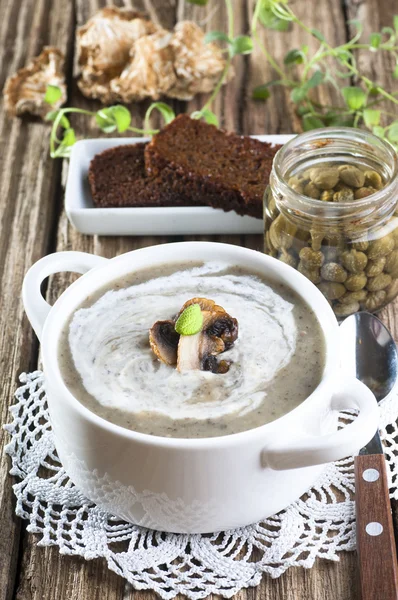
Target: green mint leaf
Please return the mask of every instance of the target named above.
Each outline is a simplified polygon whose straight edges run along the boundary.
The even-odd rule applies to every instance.
[[[62,91],[58,86],[50,85],[51,84],[47,85],[47,86],[44,98],[44,101],[49,104],[53,104],[57,102],[62,96]]]
[[[381,43],[382,37],[380,33],[372,33],[370,36],[370,43],[371,49],[377,50],[379,47]]]
[[[396,33],[398,34],[398,15],[394,15],[393,20],[393,25]]]
[[[54,110],[46,114],[45,119],[47,121],[54,122],[58,115],[60,111],[58,110]],[[60,120],[60,124],[64,129],[68,129],[70,127],[70,123],[68,119],[65,115],[62,115],[61,119]]]
[[[74,145],[76,141],[76,138],[74,129],[70,128],[69,128],[65,130],[63,138],[61,144],[63,146],[69,147]]]
[[[273,12],[271,8],[264,3],[263,3],[260,10],[259,15],[259,19],[261,23],[265,28],[281,32],[285,32],[289,29],[290,23],[288,20],[278,18]]]
[[[131,115],[127,108],[121,105],[114,105],[97,111],[95,117],[97,125],[106,133],[110,133],[116,130],[120,133],[124,132],[129,128],[131,121]]]
[[[297,87],[292,90],[290,95],[292,102],[296,104],[300,102],[306,98],[308,90],[304,87]]]
[[[206,34],[204,40],[205,43],[210,43],[216,41],[223,41],[229,44],[232,43],[230,39],[224,32],[220,31],[211,31]]]
[[[175,118],[175,114],[173,109],[167,104],[163,102],[156,102],[151,104],[147,110],[145,116],[144,121],[145,127],[144,125],[145,130],[149,130],[149,120],[151,113],[155,110],[159,111],[163,118],[166,125],[172,122]]]
[[[185,0],[190,4],[192,4],[200,6],[206,6],[208,4],[208,0]]]
[[[194,335],[200,332],[202,328],[203,324],[203,315],[199,304],[192,304],[187,307],[182,313],[179,317],[176,322],[175,327],[176,332],[180,334],[185,336]]]
[[[320,70],[316,70],[312,75],[310,79],[306,82],[305,87],[307,90],[316,87],[321,84],[324,79],[324,75]]]
[[[115,120],[112,115],[108,108],[105,108],[98,111],[95,115],[95,120],[97,124],[102,131],[106,133],[110,133],[115,132],[117,128]]]
[[[129,111],[125,106],[119,105],[114,106],[110,107],[111,113],[114,119],[119,133],[126,131],[129,127],[131,123],[131,115]]]
[[[384,128],[380,126],[376,126],[372,128],[372,130],[373,134],[381,138],[384,138],[385,134],[385,128]]]
[[[304,131],[309,131],[314,129],[321,128],[325,126],[324,122],[318,117],[311,115],[304,115],[302,120],[303,126]]]
[[[379,125],[380,122],[381,112],[380,110],[366,109],[363,112],[363,117],[365,125],[369,128]]]
[[[252,38],[248,36],[243,35],[239,35],[233,39],[230,45],[230,51],[231,57],[241,54],[242,55],[250,54],[252,51],[254,46]]]
[[[215,125],[217,128],[219,125],[218,117],[209,109],[207,108],[199,111],[195,111],[191,113],[190,117],[193,119],[202,119],[202,118],[209,124]]]
[[[301,50],[295,49],[291,49],[285,56],[283,60],[283,61],[285,65],[302,64],[304,61],[304,54]]]
[[[353,86],[348,86],[341,89],[346,104],[350,109],[354,111],[358,110],[363,107],[366,99],[366,94],[361,88]]]
[[[318,29],[312,28],[311,31],[312,35],[321,42],[326,42],[326,40],[323,34]]]
[[[395,144],[398,143],[398,120],[396,121],[395,121],[388,127],[387,132],[387,136],[389,141]]]

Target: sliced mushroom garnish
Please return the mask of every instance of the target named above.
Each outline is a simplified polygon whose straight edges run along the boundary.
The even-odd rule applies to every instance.
[[[150,346],[157,358],[166,364],[172,366],[177,365],[177,350],[180,336],[175,330],[175,324],[173,320],[159,321],[154,324],[150,330],[149,335]]]
[[[230,369],[231,361],[225,360],[218,361],[217,355],[231,348],[238,336],[238,321],[232,317],[220,306],[213,301],[206,298],[193,298],[186,302],[174,320],[155,322],[150,331],[150,345],[156,356],[163,362],[169,365],[176,365],[179,372],[183,372],[191,370],[202,370],[220,374],[226,373]],[[185,310],[190,306],[195,304],[200,306],[202,312],[203,324],[200,331],[192,335],[179,335],[175,330],[175,323]]]

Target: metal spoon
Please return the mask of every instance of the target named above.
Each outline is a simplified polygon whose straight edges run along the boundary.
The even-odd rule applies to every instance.
[[[355,469],[357,548],[360,570],[360,580],[362,600],[398,600],[398,574],[396,549],[392,519],[385,458],[378,430],[372,440],[363,448],[355,459]],[[378,402],[384,399],[392,389],[398,377],[398,355],[395,343],[389,332],[379,319],[367,312],[360,312],[347,318],[341,325],[341,362],[344,371],[356,377],[371,389]]]

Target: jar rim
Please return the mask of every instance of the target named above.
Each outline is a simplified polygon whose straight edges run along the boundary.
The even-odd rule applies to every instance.
[[[398,186],[398,154],[391,143],[376,136],[372,133],[367,131],[348,127],[337,127],[335,128],[322,128],[299,134],[290,140],[279,149],[274,158],[270,181],[276,177],[278,189],[284,196],[289,195],[300,212],[308,213],[312,209],[325,208],[325,201],[309,197],[296,191],[288,185],[282,172],[282,166],[288,152],[295,148],[299,149],[303,144],[313,142],[314,149],[325,147],[328,140],[357,141],[372,147],[380,148],[391,160],[390,165],[391,173],[388,183],[380,190],[364,198],[338,203],[326,203],[332,208],[335,217],[343,216],[347,217],[352,209],[357,216],[360,210],[372,209],[385,199],[390,197],[390,193]]]

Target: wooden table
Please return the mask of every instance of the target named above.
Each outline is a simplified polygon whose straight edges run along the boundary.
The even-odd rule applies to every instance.
[[[171,241],[165,237],[86,237],[74,231],[67,221],[63,207],[63,162],[49,158],[49,127],[43,123],[6,117],[0,104],[0,275],[1,279],[0,354],[1,423],[9,421],[8,405],[12,402],[19,372],[37,369],[39,350],[38,343],[24,314],[21,299],[21,286],[24,274],[33,263],[47,253],[63,250],[82,250],[110,257],[136,248]],[[155,597],[151,592],[136,592],[121,578],[109,571],[102,560],[90,561],[59,556],[57,548],[37,548],[35,537],[26,532],[25,523],[14,516],[14,500],[8,460],[2,451],[9,437],[0,428],[0,600],[94,600],[126,600],[134,597],[142,600]],[[66,53],[69,99],[74,106],[88,107],[99,106],[82,98],[72,77],[75,29],[104,4],[106,0],[0,0],[0,57],[1,88],[7,77],[48,44],[56,45]],[[236,77],[220,94],[213,107],[225,128],[248,134],[287,133],[300,130],[285,90],[276,89],[266,105],[250,100],[250,88],[273,78],[270,68],[257,50],[251,57],[235,58]],[[240,592],[241,599],[260,598],[267,600],[353,600],[358,598],[356,557],[354,553],[342,553],[340,563],[318,561],[311,570],[291,569],[277,580],[265,576],[260,587]],[[309,26],[319,28],[333,45],[344,43],[350,33],[346,19],[361,19],[366,34],[392,24],[393,12],[398,12],[395,0],[305,0],[294,4],[294,9]],[[145,9],[163,25],[172,28],[178,19],[187,18],[205,22],[206,29],[224,29],[226,20],[223,2],[214,0],[205,8],[194,7],[181,0],[143,0],[136,3],[137,8]],[[263,40],[277,58],[283,57],[287,50],[312,41],[295,27],[289,35],[262,31]],[[391,73],[392,65],[385,62],[388,58],[376,56],[372,64],[359,55],[361,68],[393,90],[393,81],[386,73]],[[236,32],[247,32],[254,0],[235,0]],[[219,236],[213,238],[261,250],[262,236]],[[52,278],[46,292],[52,302],[72,278],[64,275]],[[387,325],[398,335],[398,322],[395,317],[398,307],[396,303],[384,310],[382,316]],[[79,134],[95,136],[97,131],[83,118],[75,118],[73,122]],[[190,112],[202,106],[203,97],[188,103],[175,102],[175,110]],[[133,107],[135,124],[141,125],[146,104]],[[327,92],[322,90],[323,100],[327,100]]]

